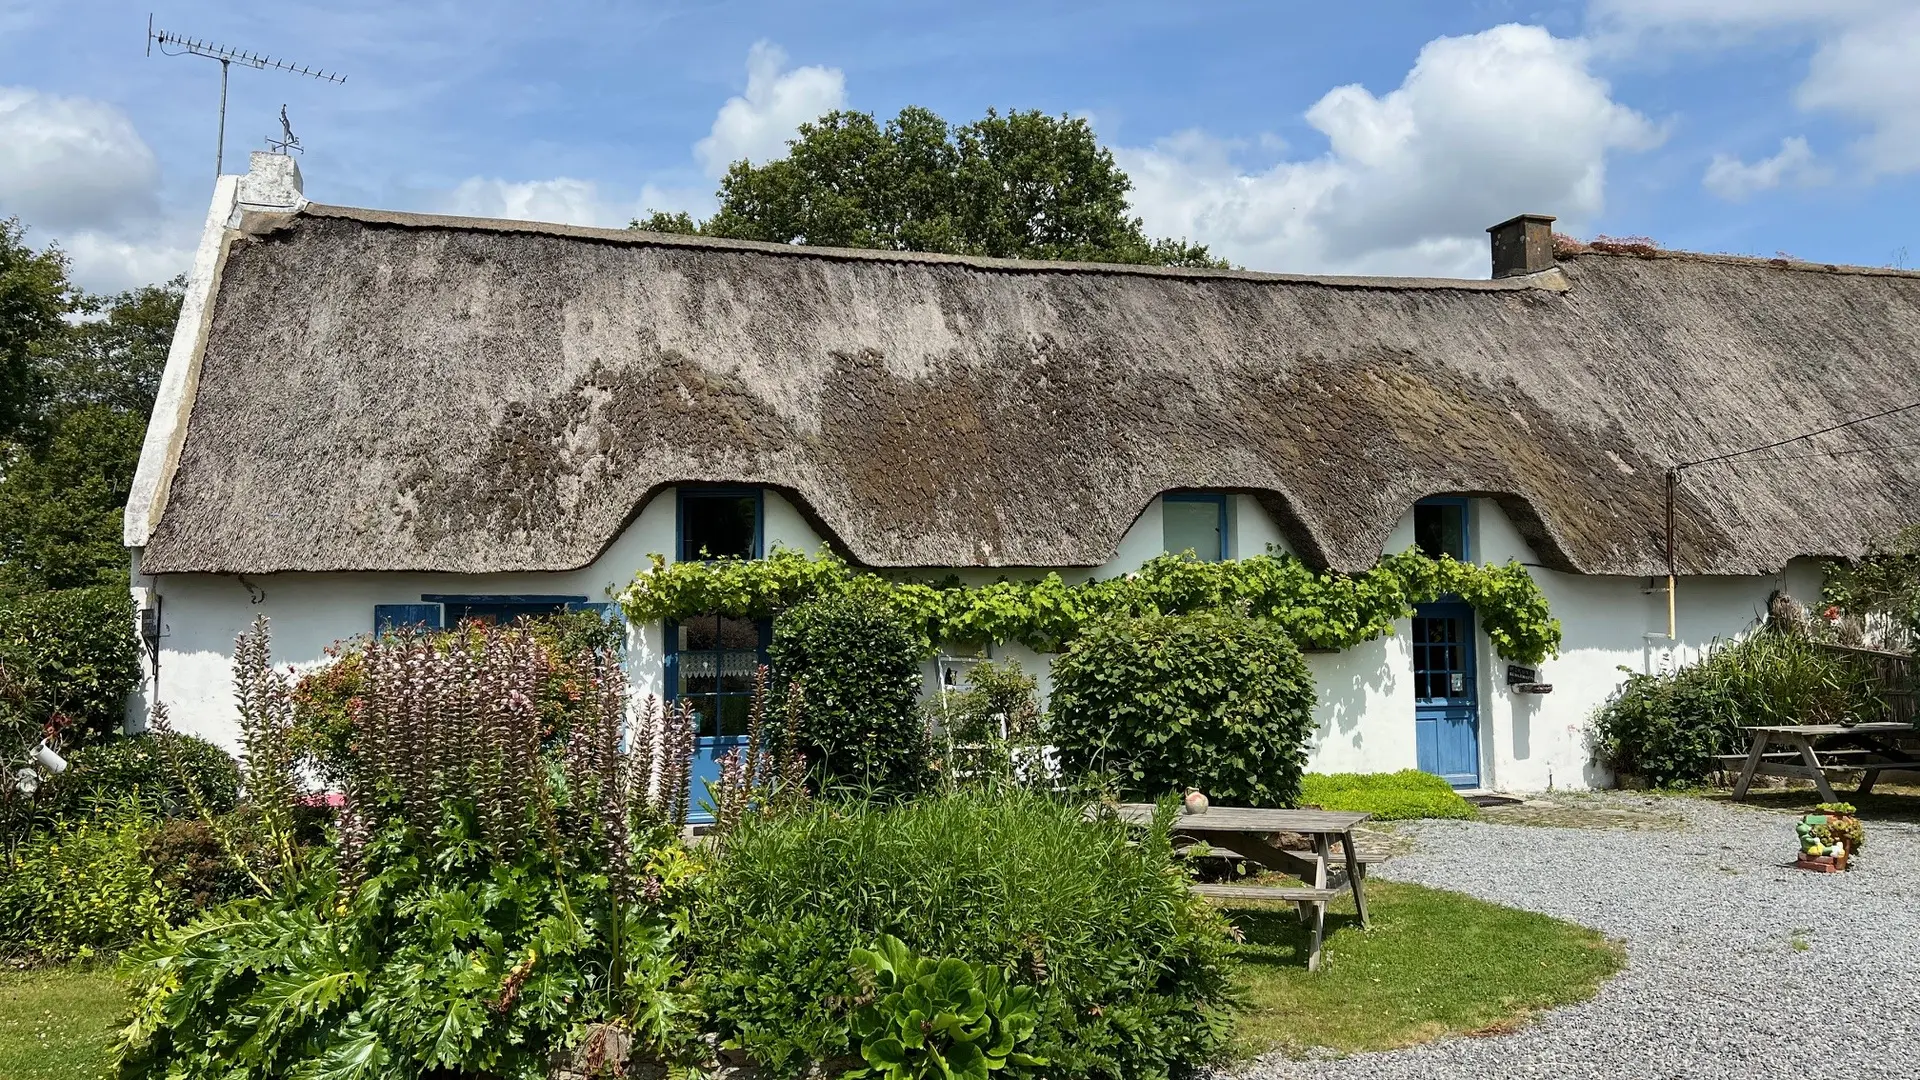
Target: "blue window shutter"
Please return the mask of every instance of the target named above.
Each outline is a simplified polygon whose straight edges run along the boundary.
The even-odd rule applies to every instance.
[[[398,604],[376,605],[374,609],[374,633],[378,634],[397,629],[420,627],[431,629],[442,629],[442,606],[436,603],[418,603],[414,604]]]
[[[598,612],[603,620],[608,623],[613,623],[623,621],[623,614],[616,604],[604,602],[568,602],[565,609],[570,612],[592,611]]]

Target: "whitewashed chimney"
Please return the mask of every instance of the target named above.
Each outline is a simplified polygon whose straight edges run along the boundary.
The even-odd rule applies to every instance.
[[[290,155],[255,150],[250,155],[248,172],[240,178],[238,199],[241,209],[292,211],[298,210],[304,203],[302,177],[296,159]]]

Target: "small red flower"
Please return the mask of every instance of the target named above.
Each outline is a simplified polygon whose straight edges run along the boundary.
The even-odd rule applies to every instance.
[[[1829,605],[1822,613],[1823,618],[1829,622],[1837,622],[1840,618],[1841,614],[1840,610],[1837,606]]]

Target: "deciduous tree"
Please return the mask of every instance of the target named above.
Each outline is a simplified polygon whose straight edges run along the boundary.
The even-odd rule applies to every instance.
[[[1083,119],[1032,112],[996,112],[957,128],[925,108],[909,107],[881,126],[870,112],[835,111],[801,127],[786,157],[760,165],[736,161],[720,184],[718,213],[701,223],[684,213],[653,211],[633,228],[785,243],[931,252],[1023,259],[1054,259],[1190,266],[1225,266],[1201,244],[1147,237],[1125,198],[1132,184]]]

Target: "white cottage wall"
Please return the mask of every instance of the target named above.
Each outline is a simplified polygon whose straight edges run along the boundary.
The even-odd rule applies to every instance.
[[[1546,569],[1493,499],[1474,499],[1470,520],[1471,554],[1476,561],[1526,563],[1566,629],[1562,654],[1542,666],[1541,678],[1555,686],[1548,696],[1511,692],[1484,629],[1478,634],[1483,786],[1515,791],[1600,786],[1611,780],[1590,762],[1585,733],[1592,714],[1625,678],[1620,668],[1650,673],[1695,659],[1714,639],[1734,637],[1756,624],[1775,588],[1809,600],[1818,593],[1820,568],[1807,560],[1769,577],[1681,579],[1678,596],[1678,640],[1668,649],[1663,581],[1569,575]],[[185,574],[136,579],[163,604],[158,689],[150,681],[134,709],[143,718],[149,701],[165,701],[176,726],[237,750],[238,731],[231,684],[232,641],[258,613],[273,619],[275,661],[304,670],[325,663],[330,646],[367,633],[377,604],[415,602],[422,594],[577,594],[596,601],[616,596],[657,552],[673,557],[677,492],[667,488],[650,500],[626,531],[589,567],[565,573],[484,575],[365,573],[278,574],[246,578]],[[1391,636],[1338,653],[1312,653],[1306,658],[1318,692],[1309,768],[1325,772],[1388,771],[1416,767],[1409,622],[1401,620]],[[1156,498],[1129,529],[1111,561],[1095,569],[1063,572],[1069,582],[1128,573],[1163,552],[1161,505]],[[1243,556],[1287,549],[1282,534],[1255,498],[1236,494],[1230,510],[1230,550]],[[663,694],[664,633],[658,623],[629,628],[627,667],[635,697]],[[765,544],[818,552],[824,541],[789,500],[768,490],[764,515]],[[1014,659],[1036,677],[1043,703],[1051,693],[1051,657],[1017,644],[1001,642],[990,650],[995,659]],[[1044,569],[966,568],[956,572],[970,583],[1038,576]],[[1411,512],[1392,531],[1382,551],[1402,551],[1413,545]],[[926,691],[937,692],[936,664],[924,668]]]
[[[238,715],[233,700],[231,669],[234,639],[259,614],[272,620],[274,662],[304,671],[326,663],[330,646],[369,633],[375,605],[417,602],[423,594],[512,595],[580,595],[595,603],[615,598],[649,562],[653,552],[673,556],[676,530],[676,489],[657,492],[628,527],[590,566],[570,572],[479,575],[420,573],[288,573],[246,577],[184,574],[135,579],[160,600],[162,617],[157,693],[151,668],[134,712],[143,719],[152,700],[166,703],[175,727],[238,750]],[[629,628],[627,666],[634,697],[663,693],[664,632],[658,623]],[[766,491],[763,524],[766,544],[816,551],[823,542],[795,507],[777,492]]]

